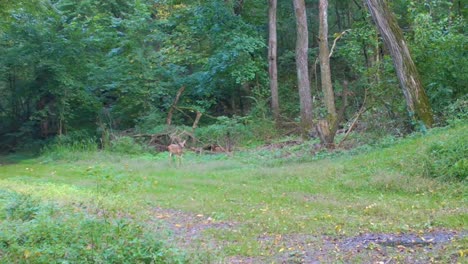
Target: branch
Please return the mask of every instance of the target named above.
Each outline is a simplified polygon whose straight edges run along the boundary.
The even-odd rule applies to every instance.
[[[198,126],[199,121],[202,115],[203,114],[199,111],[196,112],[196,117],[194,122],[192,126],[192,129],[195,130]]]
[[[182,109],[184,108],[180,107],[174,106],[174,109],[178,110],[178,111],[187,117],[188,119],[193,120],[193,119],[190,115],[186,114]]]
[[[345,34],[351,30],[349,29],[348,29],[344,31],[339,34],[338,35],[334,40],[332,47],[330,51],[329,58],[331,58],[335,48],[337,41]]]
[[[363,112],[365,112],[365,105],[367,97],[367,88],[365,91],[363,103],[360,109],[357,114],[355,119],[353,121],[350,127],[343,138],[337,146],[338,149],[341,145],[346,139],[354,127],[358,119]]]
[[[182,86],[178,91],[175,99],[171,107],[170,107],[166,121],[166,123],[168,126],[171,125],[172,121],[172,117],[174,109],[176,106],[182,93],[185,89],[185,86]]]
[[[359,9],[360,11],[362,8],[361,4],[360,6],[359,4],[356,0],[353,0],[353,1]]]

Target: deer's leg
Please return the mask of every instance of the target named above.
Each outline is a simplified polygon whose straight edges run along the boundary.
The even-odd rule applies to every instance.
[[[169,152],[169,155],[170,163],[174,162],[174,160],[173,153]]]

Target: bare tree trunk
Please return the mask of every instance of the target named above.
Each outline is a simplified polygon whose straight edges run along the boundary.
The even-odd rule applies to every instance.
[[[390,10],[385,0],[364,0],[380,33],[386,46],[389,50],[393,60],[395,68],[406,102],[409,113],[411,117],[423,122],[425,126],[430,127],[433,125],[433,116],[431,107],[427,96],[423,87],[416,67],[412,59],[401,29],[398,25],[395,16]]]
[[[311,131],[313,126],[312,105],[308,69],[308,32],[306,12],[304,0],[293,0],[296,18],[297,35],[296,46],[296,63],[300,101],[301,117],[301,127],[303,136]]]
[[[330,54],[328,44],[328,0],[320,0],[319,5],[319,52],[321,75],[321,79],[322,89],[324,96],[324,100],[327,108],[328,116],[327,114],[328,129],[318,129],[318,132],[322,131],[330,134],[326,135],[320,135],[320,138],[325,140],[324,144],[333,144],[334,138],[338,125],[338,121],[335,103],[334,93],[331,78],[330,61],[329,56]]]
[[[201,112],[197,110],[196,113],[196,117],[192,126],[192,131],[194,132],[195,130],[198,126],[199,121],[202,115],[202,113]]]
[[[277,125],[279,124],[280,111],[279,110],[278,88],[277,73],[277,31],[276,24],[277,0],[269,0],[269,76],[270,80],[271,100],[271,105],[273,113],[274,118]]]
[[[178,91],[176,95],[176,97],[172,105],[169,110],[166,120],[166,124],[169,126],[171,125],[172,121],[173,112],[176,107],[178,102],[181,95],[185,89],[185,86],[182,86]]]

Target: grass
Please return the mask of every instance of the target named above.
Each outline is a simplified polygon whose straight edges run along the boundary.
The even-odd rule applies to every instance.
[[[340,238],[356,236],[363,233],[420,233],[436,230],[466,231],[468,216],[466,181],[444,181],[425,176],[424,156],[431,144],[449,141],[455,138],[467,138],[467,125],[459,125],[451,128],[434,129],[427,135],[416,135],[387,146],[338,154],[321,153],[321,159],[306,154],[303,147],[293,151],[286,149],[270,153],[260,149],[236,153],[234,157],[187,154],[180,169],[170,164],[165,153],[154,156],[129,156],[93,151],[66,154],[62,151],[59,159],[50,155],[18,161],[17,156],[13,163],[0,166],[0,189],[29,197],[42,203],[53,203],[60,208],[65,208],[86,218],[115,220],[123,219],[148,230],[159,234],[159,239],[171,241],[171,233],[155,227],[160,221],[153,208],[183,212],[182,216],[197,215],[209,224],[192,245],[192,250],[168,254],[177,262],[229,262],[231,258],[242,257],[265,258],[289,251],[290,261],[299,248],[297,241],[323,247],[324,237]],[[464,255],[467,248],[466,239],[459,239],[432,257],[439,259]],[[361,253],[351,257],[337,251],[328,256],[335,260],[365,262],[366,256]],[[161,245],[161,252],[173,251],[180,245],[168,243]],[[0,246],[0,256],[11,253],[8,247]],[[183,217],[174,219],[182,225],[190,225]],[[216,228],[215,223],[229,224],[230,228]],[[18,255],[25,261],[24,251]],[[395,259],[400,252],[394,252]]]

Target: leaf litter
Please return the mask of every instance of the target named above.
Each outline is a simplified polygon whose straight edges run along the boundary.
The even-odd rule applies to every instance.
[[[223,259],[222,263],[230,263],[234,264],[247,263],[332,263],[337,261],[345,263],[355,263],[355,261],[366,263],[426,263],[435,261],[434,256],[439,256],[445,249],[447,244],[456,239],[462,239],[468,237],[468,231],[458,231],[442,229],[433,229],[429,231],[414,233],[362,233],[352,237],[309,234],[266,234],[259,236],[257,240],[261,249],[269,253],[264,256],[231,256]],[[213,238],[204,235],[204,231],[211,229],[224,230],[228,231],[238,227],[239,223],[224,221],[218,221],[202,214],[193,214],[179,210],[156,207],[152,209],[152,213],[155,217],[153,224],[159,232],[165,230],[170,232],[170,237],[177,247],[187,250],[205,250],[209,252],[213,250],[220,251],[227,241],[217,241]],[[453,255],[450,262],[457,263],[457,259],[464,256]]]

